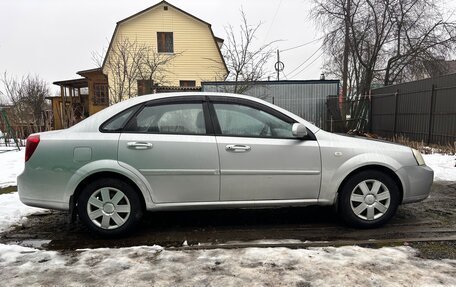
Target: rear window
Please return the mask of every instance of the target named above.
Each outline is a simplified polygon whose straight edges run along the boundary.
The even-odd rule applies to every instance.
[[[138,108],[140,106],[134,106],[116,115],[110,119],[101,126],[101,131],[108,132],[112,132],[121,131],[129,119],[134,113]]]

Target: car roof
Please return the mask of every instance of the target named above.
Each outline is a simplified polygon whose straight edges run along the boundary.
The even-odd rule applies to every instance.
[[[111,117],[132,106],[153,100],[163,99],[177,97],[190,97],[199,96],[222,97],[226,97],[242,99],[253,101],[271,107],[296,120],[304,124],[314,133],[320,129],[296,115],[286,110],[275,105],[255,97],[245,95],[229,93],[211,92],[178,92],[176,93],[160,93],[144,95],[131,98],[110,106],[93,115],[70,128],[67,130],[76,132],[77,131],[98,131],[100,125]]]

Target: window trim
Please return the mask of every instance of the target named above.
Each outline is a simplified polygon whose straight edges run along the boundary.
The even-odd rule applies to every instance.
[[[215,136],[250,138],[273,139],[282,139],[297,140],[301,141],[306,140],[316,140],[315,136],[307,127],[307,136],[303,138],[285,137],[280,137],[243,135],[227,135],[222,133],[218,118],[215,109],[214,104],[228,104],[241,105],[260,110],[284,121],[288,123],[298,123],[297,121],[286,115],[272,108],[260,103],[244,99],[225,97],[209,97],[209,108],[211,119],[212,119],[215,133]]]
[[[140,106],[128,119],[120,131],[114,131],[119,133],[138,134],[146,134],[169,135],[182,135],[199,136],[203,136],[214,135],[214,130],[212,122],[210,118],[209,108],[206,97],[196,96],[177,96],[179,97],[163,98],[149,101],[139,104]],[[152,106],[164,105],[185,104],[190,104],[192,103],[201,103],[202,105],[203,114],[206,128],[206,132],[201,134],[188,133],[170,133],[150,132],[126,131],[125,128],[129,125],[133,118],[137,116],[145,107]],[[115,115],[121,114],[124,110],[119,113]],[[104,132],[111,132],[109,131],[101,131]]]
[[[307,128],[307,136],[301,139],[297,138],[268,137],[233,135],[223,135],[218,121],[213,103],[238,104],[247,106],[253,108],[259,109],[276,117],[290,123],[298,123],[294,119],[272,108],[260,103],[249,100],[236,98],[215,96],[203,96],[190,95],[186,96],[180,96],[161,98],[143,102],[127,108],[117,113],[102,123],[99,127],[99,131],[102,133],[136,133],[138,132],[126,131],[123,129],[128,125],[132,118],[136,116],[145,106],[150,105],[170,104],[202,102],[203,106],[203,113],[205,120],[206,130],[206,134],[175,134],[167,133],[161,135],[174,135],[211,136],[239,137],[244,138],[278,139],[292,139],[301,141],[306,140],[311,140],[316,141],[316,138],[312,131]],[[106,123],[126,110],[134,107],[137,107],[136,111],[130,116],[122,128],[117,131],[107,131],[102,129]],[[152,133],[149,132],[140,134],[162,134],[160,133]]]

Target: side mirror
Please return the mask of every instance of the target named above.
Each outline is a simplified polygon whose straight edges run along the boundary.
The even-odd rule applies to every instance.
[[[292,135],[297,138],[302,138],[306,136],[307,134],[307,130],[305,126],[303,124],[299,123],[294,123],[292,127]]]

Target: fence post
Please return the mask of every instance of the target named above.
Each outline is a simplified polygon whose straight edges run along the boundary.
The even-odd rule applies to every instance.
[[[330,117],[330,132],[333,132],[333,118],[331,114]]]
[[[395,138],[396,137],[397,123],[398,104],[398,101],[399,89],[397,89],[394,95],[395,97],[395,102],[394,119],[393,134],[393,138]]]
[[[430,104],[429,117],[428,135],[427,142],[428,146],[431,142],[432,130],[433,119],[434,109],[434,104],[435,98],[436,88],[435,84],[432,84]]]
[[[369,116],[368,114],[369,126],[369,133],[373,133],[372,123],[373,117],[372,112],[373,114],[373,96],[371,91],[368,100],[369,108],[368,106],[368,110]]]

